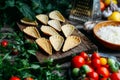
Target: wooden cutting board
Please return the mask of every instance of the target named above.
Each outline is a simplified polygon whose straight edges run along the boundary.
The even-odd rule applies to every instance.
[[[39,50],[36,54],[36,56],[39,62],[42,64],[46,63],[46,60],[48,60],[52,58],[53,59],[55,64],[58,63],[64,63],[71,60],[72,55],[78,54],[79,53],[83,51],[85,51],[91,53],[95,51],[97,51],[97,46],[92,43],[86,36],[77,29],[75,29],[72,35],[75,35],[80,37],[81,39],[81,43],[77,46],[72,49],[70,49],[70,50],[65,52],[59,51],[57,52],[53,50],[53,55],[50,56],[41,49],[39,49]],[[26,27],[28,26],[21,24],[18,23],[18,27],[22,30],[21,31]],[[41,30],[39,28],[38,26],[38,30]]]

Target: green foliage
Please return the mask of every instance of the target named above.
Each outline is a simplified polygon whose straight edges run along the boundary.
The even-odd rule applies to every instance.
[[[32,20],[35,20],[35,15],[40,14],[38,13],[43,13],[45,14],[53,10],[58,10],[66,17],[68,17],[68,10],[71,9],[71,1],[73,0],[0,0],[0,24],[4,25],[3,24],[5,23],[6,24],[12,25],[16,23],[17,20],[18,22],[21,18],[25,17],[28,18]]]
[[[21,78],[21,80],[24,80],[24,78],[29,77],[35,78],[33,79],[36,80],[65,80],[65,77],[61,77],[59,74],[61,70],[59,66],[58,65],[54,66],[52,65],[52,61],[54,60],[48,60],[48,61],[45,67],[40,65],[40,64],[36,58],[35,54],[38,50],[38,46],[33,41],[31,44],[30,40],[26,40],[23,36],[25,35],[21,32],[17,33],[10,33],[6,34],[5,40],[6,39],[11,41],[8,41],[8,46],[6,47],[2,47],[4,46],[0,45],[0,80],[10,80],[8,79],[12,76],[17,76]],[[12,54],[12,52],[15,48],[18,52],[18,54]],[[53,72],[56,71],[58,72]],[[2,35],[4,35],[3,33]]]

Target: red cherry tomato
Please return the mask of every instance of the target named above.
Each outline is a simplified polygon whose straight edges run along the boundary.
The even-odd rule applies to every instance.
[[[105,67],[101,67],[97,69],[97,73],[103,77],[106,78],[108,78],[110,74],[109,70]]]
[[[86,77],[82,80],[88,80],[90,79]]]
[[[95,52],[94,52],[91,57],[91,59],[97,58],[100,59],[100,57],[99,53]]]
[[[87,75],[87,77],[91,80],[98,80],[99,78],[99,77],[98,73],[93,71],[94,72],[89,72]]]
[[[89,58],[88,57],[88,54],[87,53],[83,51],[83,53],[82,51],[79,55],[83,57],[85,59]]]
[[[8,45],[8,41],[4,40],[1,42],[1,44],[3,47],[7,47]]]
[[[90,65],[88,66],[92,66],[91,61],[89,58],[86,62],[85,60],[85,64]]]
[[[85,61],[83,57],[79,56],[74,56],[76,57],[73,57],[71,62],[73,67],[75,68],[79,68],[86,63],[85,62]]]
[[[12,55],[17,55],[19,53],[17,49],[15,48],[13,48],[12,51]]]
[[[120,73],[118,72],[119,73],[115,72],[111,74],[110,77],[111,80],[120,80]]]
[[[13,76],[9,79],[12,80],[20,80],[20,78],[16,76]]]
[[[109,65],[107,64],[105,65],[101,65],[104,67],[108,68],[109,70]]]
[[[91,63],[94,68],[99,68],[101,66],[100,59],[96,58],[92,59],[92,62]]]
[[[108,80],[108,78],[100,78],[100,80]]]
[[[27,78],[23,79],[25,80],[35,80],[33,78],[29,77]]]

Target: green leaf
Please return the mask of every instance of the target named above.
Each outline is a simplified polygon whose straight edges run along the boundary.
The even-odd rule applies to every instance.
[[[36,51],[34,50],[27,50],[27,52],[33,55],[36,55]]]
[[[31,20],[35,20],[35,15],[27,4],[23,3],[19,1],[15,2],[17,3],[16,7],[17,7],[20,12],[21,12],[23,16]]]
[[[40,67],[40,65],[34,64],[32,64],[31,67],[33,69],[39,69]]]
[[[15,1],[13,0],[6,0],[5,2],[7,6],[12,7],[16,6],[15,5]]]
[[[11,57],[8,55],[12,52],[9,52],[5,54],[2,60],[6,59],[10,59]]]
[[[47,10],[50,11],[51,11],[53,6],[51,6],[53,5],[49,3],[47,6]]]

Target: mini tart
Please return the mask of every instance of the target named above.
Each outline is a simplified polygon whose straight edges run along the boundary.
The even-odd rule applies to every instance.
[[[24,18],[20,20],[21,22],[22,23],[33,26],[38,26],[38,25],[37,21],[34,21],[27,18]]]
[[[66,24],[61,27],[63,34],[64,32],[65,37],[66,37],[70,36],[73,32],[75,28],[73,25],[70,24]]]
[[[52,47],[49,40],[45,38],[39,38],[35,40],[37,41],[36,42],[39,46],[41,48],[47,53],[50,55],[52,55]]]
[[[81,43],[81,41],[80,37],[74,36],[71,36],[67,37],[63,46],[62,52],[63,51],[64,52],[69,50],[77,46]]]
[[[52,35],[59,35],[57,31],[53,28],[49,26],[42,25],[41,28],[40,28],[43,33],[51,36]]]
[[[58,31],[61,31],[61,25],[59,21],[57,20],[49,20],[48,23],[49,25]]]
[[[65,22],[65,18],[63,16],[59,11],[55,10],[49,13],[49,17],[52,19],[58,20],[62,22]]]
[[[49,38],[49,39],[53,47],[56,51],[59,51],[61,48],[64,42],[64,38],[62,36],[58,35],[54,35]]]
[[[34,38],[38,38],[41,37],[39,32],[36,27],[30,26],[26,27],[24,30],[23,28],[23,32],[30,36]]]
[[[40,15],[36,15],[36,17],[41,23],[46,24],[48,23],[48,16],[44,14],[38,14]]]

